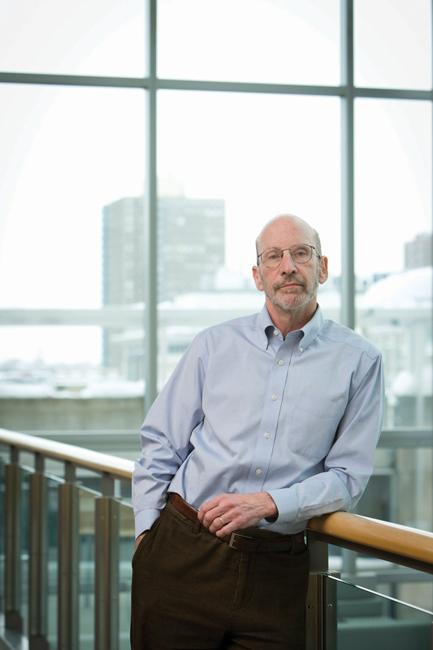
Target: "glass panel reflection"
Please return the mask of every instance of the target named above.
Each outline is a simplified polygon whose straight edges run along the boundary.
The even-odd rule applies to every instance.
[[[431,650],[431,634],[433,613],[413,607],[378,593],[332,578],[328,578],[336,588],[337,624],[337,650],[364,650],[368,647],[384,650],[406,650],[411,647],[420,650]]]
[[[19,515],[20,521],[20,556],[21,560],[20,571],[20,611],[23,621],[23,633],[28,635],[29,596],[29,552],[30,548],[29,529],[29,496],[30,492],[29,485],[29,478],[33,472],[21,467],[21,488],[20,511]]]
[[[330,561],[329,562],[330,570],[337,573],[342,579],[352,584],[378,592],[383,595],[394,598],[414,607],[433,611],[433,578],[431,574],[395,564],[372,555],[355,552],[348,549],[335,546],[329,546]]]
[[[131,609],[130,602],[130,594],[132,574],[132,568],[131,563],[134,547],[134,519],[132,507],[126,504],[120,504],[119,509],[119,646],[120,650],[129,650],[130,646],[130,613]]]
[[[79,647],[85,650],[93,648],[95,624],[95,504],[96,494],[88,490],[80,488],[79,493]]]
[[[58,494],[59,480],[50,477],[47,481],[47,547],[48,569],[47,587],[48,595],[47,613],[48,623],[48,641],[53,649],[57,646],[58,610],[58,517],[59,513],[58,502]]]

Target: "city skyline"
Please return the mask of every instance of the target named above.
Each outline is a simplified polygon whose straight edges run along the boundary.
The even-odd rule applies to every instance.
[[[101,303],[100,213],[102,206],[123,196],[141,196],[145,183],[145,90],[136,88],[113,89],[3,83],[0,93],[4,118],[0,126],[2,186],[0,209],[0,308],[98,308]],[[167,177],[190,198],[220,198],[226,205],[225,259],[229,273],[247,277],[254,262],[254,239],[264,222],[277,213],[292,211],[309,220],[320,230],[332,277],[340,275],[341,245],[341,101],[339,97],[256,93],[157,90],[157,173],[160,193]],[[341,83],[339,1],[324,3],[250,0],[210,3],[188,1],[159,0],[157,75],[171,78],[335,85]],[[428,101],[355,98],[355,269],[357,277],[400,272],[404,262],[404,244],[418,233],[431,232],[431,107]],[[90,9],[83,0],[63,9],[55,0],[39,4],[24,2],[9,4],[4,15],[4,38],[0,39],[0,69],[7,71],[94,75],[146,76],[144,3],[139,0],[124,3],[96,0]],[[393,12],[371,0],[355,4],[354,82],[358,87],[429,88],[431,84],[430,4],[393,0]],[[58,357],[62,349],[80,357],[84,350],[98,350],[99,328],[60,329],[44,330]],[[0,355],[14,350],[30,353],[38,348],[38,328],[2,328]],[[56,17],[59,27],[42,48],[35,46],[50,24],[48,17]],[[213,35],[228,27],[222,18],[229,10],[231,18],[224,49],[217,46]],[[248,56],[239,57],[237,32],[241,27]],[[273,38],[275,33],[289,33],[291,38]],[[193,29],[199,15],[202,29]],[[43,352],[49,355],[49,344],[42,344]],[[186,33],[190,47],[184,47]]]
[[[29,326],[11,327],[3,326],[0,331],[0,364],[11,359],[25,359],[30,363],[44,358],[50,364],[73,364],[87,363],[99,365],[102,360],[102,331],[100,327],[44,326]],[[230,271],[224,271],[216,269],[215,275],[217,286],[210,289],[214,296],[235,293],[248,294],[252,296],[257,296],[258,300],[251,303],[251,312],[259,308],[259,303],[263,302],[263,296],[257,293],[253,283],[245,283],[245,276],[241,273]],[[325,313],[327,304],[331,305],[332,317],[338,320],[339,290],[339,277],[331,276],[328,281],[319,291],[319,303],[322,295],[325,302]],[[386,274],[372,275],[363,279],[357,278],[358,299],[362,296],[364,291],[386,277]],[[191,299],[200,298],[200,292],[191,295],[187,303],[191,310]],[[80,341],[80,346],[76,347],[71,346],[70,341]],[[135,307],[144,305],[143,300],[138,303],[131,303]],[[398,309],[398,296],[394,304]],[[390,277],[397,276],[400,274],[390,274]],[[431,242],[432,235],[428,234]],[[417,241],[415,236],[412,241]],[[203,292],[203,297],[208,294]]]

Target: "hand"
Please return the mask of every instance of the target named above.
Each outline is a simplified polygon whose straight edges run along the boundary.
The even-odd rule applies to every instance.
[[[134,549],[136,550],[144,537],[147,533],[148,531],[146,530],[138,536],[135,540],[135,544]]]
[[[218,537],[224,537],[231,534],[234,530],[241,529],[256,525],[260,520],[266,517],[273,517],[277,515],[277,508],[271,496],[265,492],[241,494],[221,494],[207,501],[200,508],[198,514],[198,518],[202,525],[207,528]]]

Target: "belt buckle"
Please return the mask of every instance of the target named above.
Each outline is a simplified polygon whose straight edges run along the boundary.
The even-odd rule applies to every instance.
[[[235,544],[237,535],[236,533],[232,532],[229,540],[229,544],[228,544],[230,548],[235,548]]]
[[[234,532],[232,532],[230,536],[230,538],[228,544],[230,548],[237,550],[236,541],[238,537],[241,540],[249,540],[254,539],[250,536],[244,535]]]

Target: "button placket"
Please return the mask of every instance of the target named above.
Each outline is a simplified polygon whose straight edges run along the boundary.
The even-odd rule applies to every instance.
[[[268,350],[272,355],[272,364],[270,370],[262,417],[251,462],[248,481],[249,489],[259,491],[263,489],[273,451],[280,412],[293,350],[292,344],[282,340],[280,335],[281,343],[274,335],[273,344]],[[274,334],[279,335],[277,330]]]

